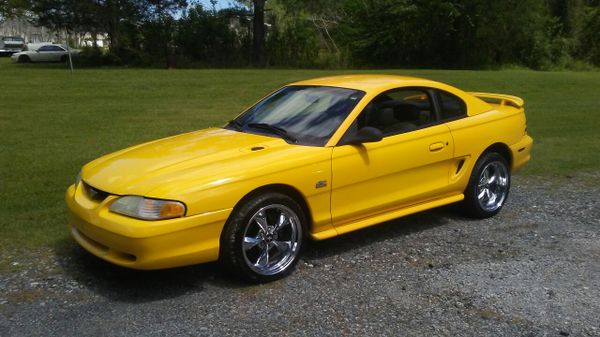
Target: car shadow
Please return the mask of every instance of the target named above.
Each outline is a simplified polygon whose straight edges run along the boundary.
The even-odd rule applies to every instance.
[[[152,270],[146,271],[129,269],[111,264],[89,253],[79,246],[70,238],[66,238],[55,246],[55,253],[58,258],[59,264],[64,273],[91,291],[112,301],[134,303],[149,302],[178,297],[191,293],[201,292],[209,285],[224,288],[239,288],[248,285],[228,275],[215,263],[211,263],[199,265],[161,270]]]
[[[152,302],[204,291],[207,287],[230,288],[234,289],[255,286],[243,282],[228,274],[216,263],[207,264],[163,270],[147,271],[132,270],[111,264],[92,255],[79,246],[71,238],[66,238],[56,244],[54,250],[60,266],[65,274],[95,293],[112,301],[132,303]],[[302,259],[304,261],[317,262],[322,259],[392,238],[396,238],[445,225],[449,219],[468,220],[459,215],[452,206],[448,206],[394,220],[334,238],[317,242],[311,242]]]
[[[454,205],[450,205],[407,216],[382,223],[326,240],[310,242],[308,248],[303,255],[303,259],[313,262],[322,259],[374,244],[378,242],[400,237],[446,225],[450,222],[448,220],[473,221],[474,219],[462,216],[458,207]]]
[[[71,69],[68,63],[60,62],[36,62],[20,63],[16,63],[16,62],[12,64],[16,67],[23,68],[31,68],[48,69],[67,70]],[[74,64],[75,67],[78,64]]]

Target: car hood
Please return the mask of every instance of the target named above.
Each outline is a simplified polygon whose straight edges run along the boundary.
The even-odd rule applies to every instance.
[[[82,170],[82,179],[88,184],[96,188],[112,194],[122,195],[129,194],[161,197],[152,192],[159,188],[163,190],[170,183],[175,186],[177,181],[193,181],[198,188],[224,181],[224,177],[231,177],[232,170],[243,171],[260,163],[254,158],[287,148],[300,147],[286,143],[282,139],[217,128],[210,128],[198,131],[162,139],[131,147],[99,158],[84,166]]]

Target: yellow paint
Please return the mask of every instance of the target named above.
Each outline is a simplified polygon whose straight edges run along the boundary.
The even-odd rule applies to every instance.
[[[278,138],[245,133],[218,128],[208,128],[139,145],[98,158],[82,167],[82,179],[87,184],[110,194],[106,199],[98,203],[86,195],[83,183],[69,187],[66,193],[72,235],[79,244],[92,253],[115,264],[140,269],[165,268],[218,260],[219,240],[224,224],[234,208],[242,198],[254,190],[274,185],[284,185],[297,191],[303,198],[309,210],[311,238],[320,240],[409,214],[461,200],[472,169],[477,159],[490,145],[497,143],[507,145],[512,155],[512,170],[518,169],[530,159],[532,140],[526,133],[523,100],[514,96],[483,93],[467,93],[445,84],[417,78],[382,75],[349,75],[316,79],[294,83],[298,85],[320,85],[350,88],[364,91],[365,95],[324,147],[291,145]],[[385,138],[379,142],[356,145],[336,146],[339,140],[370,100],[382,92],[401,87],[432,87],[452,93],[465,101],[469,117]],[[108,208],[120,195],[136,195],[184,202],[187,212],[184,217],[157,221],[140,220],[110,212]]]

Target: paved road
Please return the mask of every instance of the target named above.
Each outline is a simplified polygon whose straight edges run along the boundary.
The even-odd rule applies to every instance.
[[[355,335],[426,336],[600,336],[600,188],[573,182],[557,185],[535,178],[516,176],[508,204],[498,217],[477,222],[460,216],[450,207],[423,213],[323,242],[313,243],[295,273],[283,280],[264,285],[246,285],[222,274],[216,264],[153,272],[137,272],[111,266],[85,253],[69,241],[62,242],[35,261],[21,261],[18,255],[11,257],[22,271],[0,276],[0,336],[75,335],[163,336],[168,335],[233,336],[282,335],[336,336]]]

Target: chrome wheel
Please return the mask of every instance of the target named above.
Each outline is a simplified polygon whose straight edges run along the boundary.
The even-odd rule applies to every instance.
[[[300,250],[300,245],[303,233],[301,224],[298,215],[287,206],[279,204],[273,204],[261,208],[252,216],[246,226],[243,236],[242,248],[244,259],[249,268],[260,275],[273,275],[281,272],[287,269],[294,261]]]
[[[508,171],[505,165],[502,162],[494,161],[487,164],[484,168],[479,178],[476,194],[480,207],[487,212],[491,212],[500,208],[503,204],[506,198],[508,190]]]

